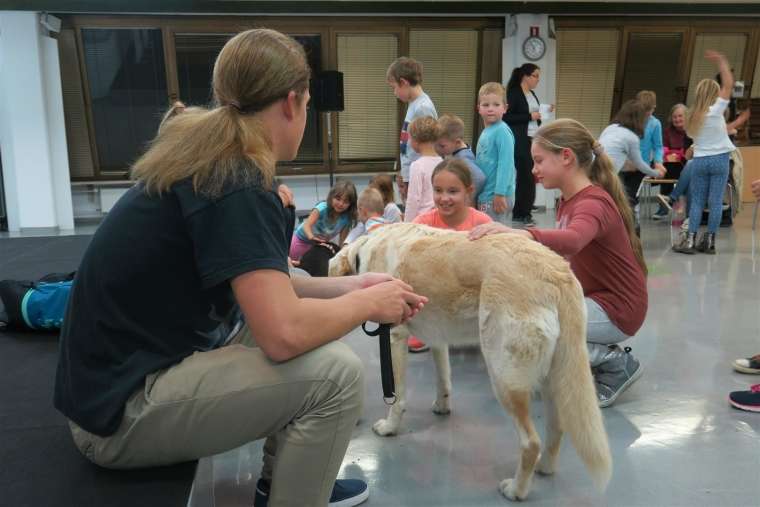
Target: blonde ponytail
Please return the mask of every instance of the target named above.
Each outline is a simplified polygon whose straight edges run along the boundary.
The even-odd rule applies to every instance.
[[[634,215],[627,196],[620,179],[609,156],[602,152],[601,154],[595,156],[590,168],[589,175],[589,179],[594,183],[602,188],[611,196],[617,207],[620,213],[624,223],[635,258],[642,269],[645,275],[649,272],[643,255],[643,251],[640,239],[636,233]]]
[[[687,135],[693,139],[699,134],[705,119],[708,110],[715,102],[720,92],[720,87],[717,82],[712,79],[703,79],[698,84],[695,91],[695,98],[693,106],[687,109],[685,125]]]
[[[613,200],[622,218],[636,260],[646,275],[648,271],[644,258],[641,242],[635,231],[634,216],[626,194],[612,162],[601,146],[581,123],[571,119],[560,119],[540,128],[534,137],[534,141],[550,152],[557,153],[564,148],[571,149],[574,153],[579,166],[584,170],[592,182],[605,190]]]
[[[227,183],[260,183],[267,188],[271,188],[275,173],[276,159],[267,130],[256,113],[288,95],[293,90],[301,100],[308,87],[310,72],[303,49],[294,39],[273,30],[257,29],[242,32],[226,42],[215,63],[212,83],[215,108],[192,107],[166,121],[144,155],[137,160],[131,169],[133,178],[143,183],[147,192],[158,194],[168,191],[175,183],[190,178],[196,192],[211,197],[217,197]]]

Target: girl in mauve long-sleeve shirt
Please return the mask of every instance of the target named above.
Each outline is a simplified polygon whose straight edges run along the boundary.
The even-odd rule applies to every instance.
[[[532,228],[522,230],[509,228],[497,223],[481,225],[469,234],[474,239],[493,233],[511,233],[524,235],[541,243],[567,258],[584,291],[588,317],[587,338],[590,361],[596,384],[600,407],[611,406],[621,393],[640,377],[642,370],[640,363],[630,353],[630,348],[621,348],[616,344],[633,336],[643,324],[648,304],[645,264],[640,241],[636,235],[632,211],[625,193],[611,161],[601,146],[583,125],[574,120],[562,119],[540,128],[534,137],[531,149],[534,165],[533,172],[546,189],[560,188],[562,198],[557,214],[557,229],[547,230]]]

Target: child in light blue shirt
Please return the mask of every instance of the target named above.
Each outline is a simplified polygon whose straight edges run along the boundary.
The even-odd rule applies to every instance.
[[[508,215],[514,203],[516,170],[514,160],[515,139],[513,133],[502,119],[506,109],[506,91],[500,83],[488,82],[481,87],[478,94],[478,111],[485,125],[478,141],[475,162],[485,175],[485,182],[477,200],[479,209],[487,214],[495,221],[506,223]]]
[[[291,240],[290,257],[292,261],[298,261],[304,253],[317,243],[330,242],[335,236],[339,236],[337,243],[342,244],[356,220],[357,208],[357,198],[355,186],[350,181],[344,180],[336,183],[330,191],[326,200],[315,205],[308,218],[298,226]]]

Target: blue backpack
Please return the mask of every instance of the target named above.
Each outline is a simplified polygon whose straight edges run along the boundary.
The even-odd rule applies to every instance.
[[[49,274],[36,281],[26,281],[6,280],[0,281],[0,300],[5,308],[5,318],[0,317],[0,320],[5,320],[5,327],[10,330],[40,331],[61,329],[75,273],[63,274]],[[4,323],[0,322],[0,330]]]

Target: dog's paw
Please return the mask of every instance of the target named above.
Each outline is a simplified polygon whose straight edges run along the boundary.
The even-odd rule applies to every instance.
[[[446,397],[436,400],[433,405],[432,408],[433,413],[440,415],[446,415],[450,414],[451,410],[450,405],[450,399],[447,395]]]
[[[519,501],[523,500],[526,496],[519,496],[517,493],[514,479],[504,479],[500,484],[499,488],[502,494],[508,499],[512,501]]]
[[[377,435],[382,436],[393,436],[397,434],[398,427],[386,419],[379,419],[373,426],[373,430]]]

